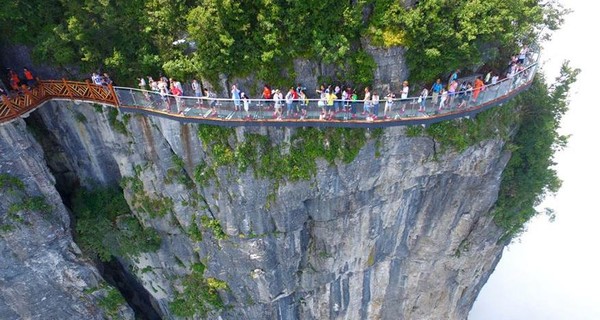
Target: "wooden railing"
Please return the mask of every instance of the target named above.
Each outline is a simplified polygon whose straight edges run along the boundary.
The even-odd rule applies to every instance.
[[[43,104],[43,102],[53,99],[61,99],[91,101],[118,106],[118,99],[112,86],[100,86],[92,84],[88,82],[80,82],[61,80],[43,80],[38,82],[36,86],[30,89],[24,86],[19,93],[15,93],[10,96],[2,96],[2,100],[0,104],[0,124],[9,122],[17,118],[27,114]]]

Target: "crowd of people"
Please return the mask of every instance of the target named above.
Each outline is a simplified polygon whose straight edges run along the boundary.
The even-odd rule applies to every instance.
[[[304,119],[307,115],[309,103],[315,100],[321,111],[320,118],[325,120],[334,118],[339,112],[348,112],[351,118],[356,118],[359,114],[368,119],[377,119],[380,115],[380,103],[384,104],[382,117],[386,119],[391,117],[393,109],[398,105],[400,109],[395,111],[404,112],[407,102],[418,104],[418,111],[424,113],[427,108],[433,108],[439,111],[448,108],[464,108],[477,103],[481,93],[489,86],[497,84],[500,78],[499,74],[490,70],[483,76],[478,75],[460,79],[461,70],[457,69],[451,74],[446,83],[438,78],[431,86],[421,88],[416,97],[408,98],[411,91],[408,80],[403,82],[399,100],[394,92],[388,90],[383,94],[366,86],[360,99],[358,90],[351,87],[338,84],[327,85],[322,84],[312,92],[300,84],[291,87],[285,92],[265,84],[259,97],[251,99],[246,91],[241,90],[237,84],[233,84],[230,89],[229,96],[233,104],[233,111],[244,112],[247,117],[251,117],[250,109],[251,105],[272,110],[274,119],[295,118]],[[156,81],[150,75],[146,78],[138,78],[140,89],[156,92],[165,100],[174,95],[177,106],[177,110],[181,112],[181,96],[191,96],[201,98],[203,103],[208,104],[211,110],[210,116],[217,116],[218,99],[216,94],[207,88],[202,89],[200,84],[195,78],[191,83],[191,94],[185,94],[184,87],[179,81],[161,75]],[[519,53],[512,57],[504,74],[508,79],[525,69],[525,63],[529,51],[528,46],[523,46]],[[309,93],[317,98],[308,100]]]
[[[37,85],[37,81],[33,74],[31,70],[26,67],[24,67],[22,72],[22,76],[20,75],[14,70],[10,68],[7,68],[6,76],[8,85],[8,93],[5,89],[6,87],[4,85],[0,86],[0,94],[5,96],[11,94],[23,94],[26,89],[30,90]]]
[[[91,80],[93,84],[104,86],[112,85],[113,83],[112,79],[110,77],[106,72],[101,74],[99,73],[94,73],[96,72],[92,73]]]

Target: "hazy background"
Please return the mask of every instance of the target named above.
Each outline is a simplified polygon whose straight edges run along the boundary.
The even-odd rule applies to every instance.
[[[597,28],[600,24],[600,4],[596,1],[573,0],[569,1],[561,0],[563,5],[574,10],[566,19],[565,25],[553,37],[552,41],[543,45],[542,58],[544,62],[543,70],[549,83],[558,75],[562,61],[571,60],[571,66],[582,69],[577,82],[572,86],[570,109],[562,121],[561,134],[572,134],[567,148],[558,154],[556,158],[558,175],[564,182],[556,197],[548,198],[542,206],[555,209],[556,219],[552,224],[544,215],[537,217],[530,222],[525,233],[505,249],[503,258],[483,289],[470,314],[469,320],[522,319],[567,319],[571,320],[588,319],[600,319],[600,215],[597,202],[600,198],[600,158],[599,153],[600,101],[600,63],[600,48]]]

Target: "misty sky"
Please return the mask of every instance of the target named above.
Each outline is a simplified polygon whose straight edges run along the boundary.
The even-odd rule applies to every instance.
[[[545,44],[542,52],[543,70],[550,83],[557,75],[562,61],[571,60],[571,66],[582,69],[577,83],[572,86],[570,109],[562,121],[561,134],[571,134],[568,147],[556,156],[558,176],[563,180],[563,186],[555,197],[548,198],[542,206],[553,208],[557,219],[551,224],[544,215],[535,218],[528,226],[528,231],[505,249],[503,258],[483,289],[470,315],[469,320],[521,319],[534,320],[560,320],[600,319],[600,215],[597,202],[600,197],[600,171],[599,142],[600,113],[598,79],[600,73],[598,36],[594,35],[598,26],[600,3],[596,1],[572,0],[560,0],[563,5],[575,11],[568,16],[562,30],[555,33],[551,42]]]

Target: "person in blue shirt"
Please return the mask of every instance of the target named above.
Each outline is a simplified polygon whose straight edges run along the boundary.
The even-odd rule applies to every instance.
[[[432,105],[437,105],[439,97],[439,95],[443,87],[443,86],[441,83],[441,79],[438,78],[431,88],[432,96]]]
[[[457,70],[453,73],[451,75],[448,82],[449,86],[452,82],[453,81],[457,81],[458,83],[458,75],[460,71],[460,69],[455,69]]]
[[[241,104],[240,97],[240,91],[235,84],[233,86],[232,84],[231,94],[234,101],[234,107],[235,111],[241,110],[240,109]]]

